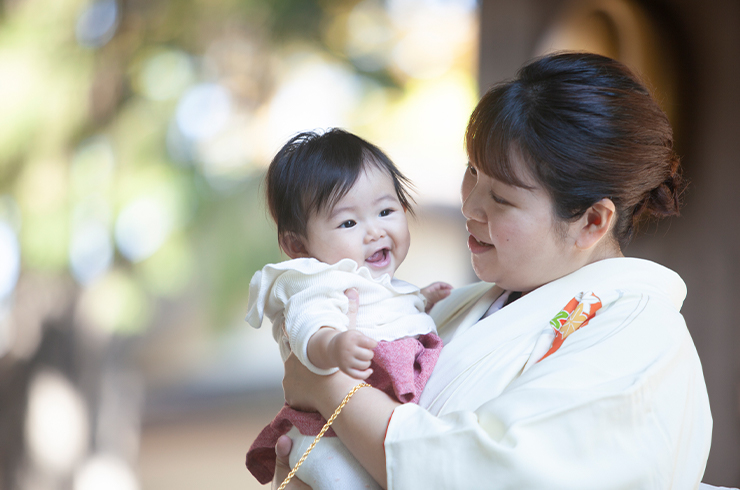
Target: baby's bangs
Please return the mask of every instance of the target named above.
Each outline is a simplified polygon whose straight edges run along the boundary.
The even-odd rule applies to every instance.
[[[415,189],[413,183],[404,175],[399,170],[385,154],[376,147],[371,148],[365,148],[363,151],[363,168],[371,167],[382,171],[392,179],[395,191],[398,198],[403,207],[411,216],[415,215],[414,207],[415,201],[410,193]]]
[[[351,189],[359,178],[360,170],[350,168],[332,170],[338,174],[335,178],[321,178],[316,182],[307,182],[306,184],[309,189],[315,189],[307,195],[308,201],[306,209],[310,212],[320,213],[325,210],[332,210],[336,205]]]

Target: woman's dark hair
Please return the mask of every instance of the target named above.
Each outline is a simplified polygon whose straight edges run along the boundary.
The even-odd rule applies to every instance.
[[[303,132],[290,139],[275,156],[268,169],[266,177],[266,192],[269,211],[276,224],[279,239],[291,233],[299,237],[305,237],[308,220],[311,214],[332,208],[353,186],[362,172],[369,167],[377,168],[391,177],[398,198],[405,210],[413,214],[412,206],[413,200],[409,194],[411,183],[396,167],[386,154],[377,147],[355,135],[335,127],[321,134],[314,132]]]
[[[589,207],[604,198],[612,199],[616,208],[616,222],[613,230],[614,236],[622,247],[629,242],[642,216],[664,217],[679,214],[680,197],[684,188],[677,156],[673,149],[672,129],[665,114],[636,76],[621,63],[603,56],[585,53],[558,53],[534,60],[520,69],[516,78],[493,87],[484,95],[471,116],[466,133],[466,147],[470,160],[486,174],[510,185],[527,187],[517,174],[511,160],[513,155],[520,156],[530,173],[553,198],[555,215],[562,221],[571,221],[580,218]]]

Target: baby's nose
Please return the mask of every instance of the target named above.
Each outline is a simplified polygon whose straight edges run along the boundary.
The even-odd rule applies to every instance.
[[[367,238],[372,241],[375,240],[379,239],[385,236],[385,232],[383,228],[378,226],[369,226],[367,230]]]

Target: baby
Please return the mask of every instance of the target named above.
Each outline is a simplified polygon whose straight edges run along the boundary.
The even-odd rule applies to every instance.
[[[292,353],[312,372],[328,375],[340,370],[357,379],[363,379],[404,403],[417,401],[442,348],[433,322],[426,312],[438,301],[450,294],[451,286],[440,282],[421,289],[392,277],[409,250],[410,238],[406,214],[412,212],[407,180],[381,150],[357,136],[336,128],[323,134],[310,132],[296,135],[275,155],[266,177],[268,207],[277,226],[280,247],[292,260],[265,266],[251,280],[247,322],[259,329],[264,315],[269,318],[284,361]],[[279,436],[286,433],[294,440],[289,462],[293,467],[326,421],[318,414],[295,411],[286,406],[260,435],[247,453],[247,467],[263,485],[273,478],[275,458],[274,446]],[[324,437],[299,469],[297,476],[314,488],[379,488],[336,437]],[[348,329],[348,299],[344,292],[353,287],[360,293],[355,329]]]

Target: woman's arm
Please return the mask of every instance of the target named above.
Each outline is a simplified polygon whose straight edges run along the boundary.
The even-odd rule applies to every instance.
[[[360,463],[383,488],[387,487],[384,441],[387,426],[394,409],[401,404],[375,388],[365,387],[356,392],[333,423],[332,427],[346,447]],[[340,371],[328,376],[313,374],[292,355],[286,360],[283,384],[286,402],[294,408],[319,411],[325,419],[329,419],[348,393],[358,384],[357,380],[350,377]],[[348,313],[350,329],[354,329],[358,304],[358,294],[355,289],[345,291],[349,301]]]
[[[387,425],[394,409],[400,404],[381,391],[367,387],[356,392],[333,423],[332,427],[346,447],[382,487],[386,489],[386,474],[384,440]],[[358,382],[340,371],[327,377],[313,374],[292,355],[285,363],[285,377],[283,383],[287,404],[302,410],[318,410],[324,418],[329,419],[344,398]]]

